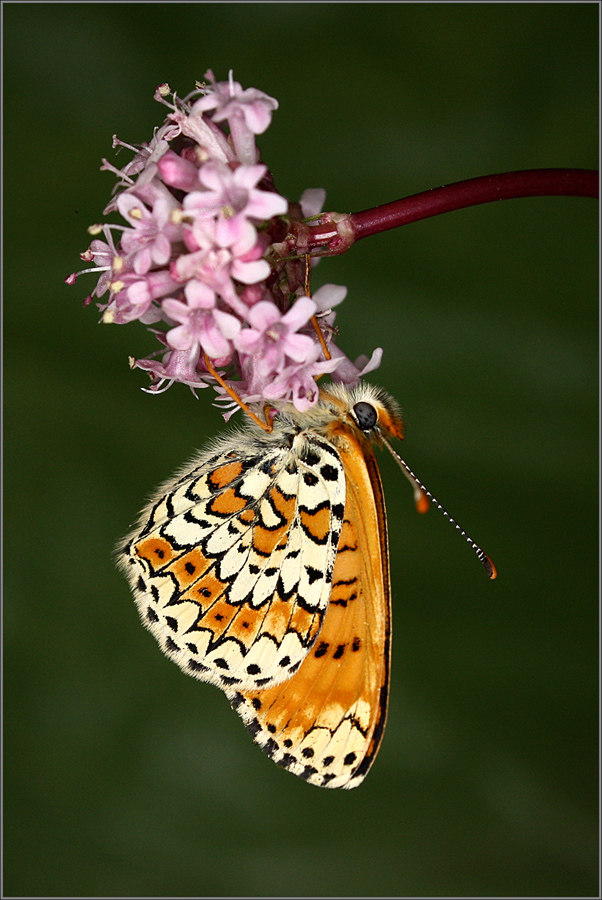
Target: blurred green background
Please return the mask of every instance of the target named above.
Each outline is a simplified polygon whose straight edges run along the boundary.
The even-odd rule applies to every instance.
[[[99,327],[97,310],[80,305],[95,279],[64,285],[89,241],[85,227],[99,220],[115,179],[98,169],[102,156],[124,163],[111,149],[111,134],[133,143],[148,140],[164,114],[151,95],[163,80],[185,95],[208,68],[276,96],[281,106],[259,143],[280,192],[295,200],[307,186],[327,188],[327,210],[360,210],[453,181],[517,168],[598,166],[598,4],[4,4],[5,125],[5,815],[5,895],[206,896],[210,895],[597,896],[598,330],[598,203],[580,198],[520,199],[451,213],[365,240],[343,257],[321,261],[313,282],[347,284],[349,297],[339,310],[340,342],[351,356],[384,347],[383,365],[372,377],[401,401],[408,424],[403,455],[433,493],[492,556],[501,575],[491,584],[467,546],[437,511],[417,516],[408,485],[389,458],[380,456],[389,512],[394,604],[393,683],[388,727],[381,753],[364,785],[351,792],[320,791],[274,766],[252,742],[221,692],[181,674],[142,626],[125,582],[113,566],[112,551],[152,489],[224,426],[208,398],[179,385],[155,398],[141,392],[147,376],[128,370],[127,356],[145,356],[155,345],[142,325]]]

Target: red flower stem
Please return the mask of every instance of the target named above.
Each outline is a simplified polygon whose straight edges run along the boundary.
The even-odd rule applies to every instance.
[[[353,243],[362,238],[446,212],[497,200],[534,196],[546,196],[559,195],[598,198],[598,172],[592,170],[556,168],[525,170],[479,177],[455,183],[423,192],[377,207],[337,218],[344,220],[344,227],[336,230],[332,223],[338,220],[328,219],[310,229],[312,247],[321,249],[327,255],[344,252]]]

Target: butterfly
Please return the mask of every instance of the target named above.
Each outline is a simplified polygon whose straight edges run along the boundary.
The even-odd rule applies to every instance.
[[[383,390],[364,383],[353,389],[337,384],[320,391],[318,404],[303,414],[289,404],[280,411],[269,434],[252,422],[214,443],[158,490],[119,552],[119,563],[130,583],[141,617],[165,653],[187,673],[222,689],[257,743],[279,765],[315,786],[352,789],[363,781],[379,750],[385,727],[390,680],[391,600],[387,522],[381,479],[372,444],[388,444],[388,438],[403,438],[403,423],[398,403]],[[419,505],[428,493],[408,469]],[[485,565],[490,559],[473,544]]]

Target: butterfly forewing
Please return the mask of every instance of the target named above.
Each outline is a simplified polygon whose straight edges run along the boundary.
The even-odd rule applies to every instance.
[[[232,704],[242,716],[254,738],[277,764],[319,786],[353,788],[363,780],[377,752],[385,725],[389,676],[390,594],[386,524],[381,485],[375,459],[370,449],[345,436],[338,450],[345,469],[347,490],[344,518],[334,567],[331,595],[318,640],[295,674],[284,683],[261,691],[228,691]]]
[[[147,508],[139,527],[130,537],[120,559],[132,586],[141,615],[164,651],[189,673],[222,687],[261,687],[286,679],[298,668],[318,636],[329,597],[335,553],[342,522],[345,492],[343,466],[328,444],[316,436],[283,442],[281,435],[259,444],[242,453],[240,437],[222,444],[221,451],[201,458],[191,472],[162,487],[159,498]]]

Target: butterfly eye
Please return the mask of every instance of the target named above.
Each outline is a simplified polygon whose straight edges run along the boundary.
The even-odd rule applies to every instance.
[[[353,416],[359,428],[364,432],[371,431],[376,425],[378,418],[378,414],[376,409],[372,404],[365,402],[359,402],[354,405],[352,410]]]

